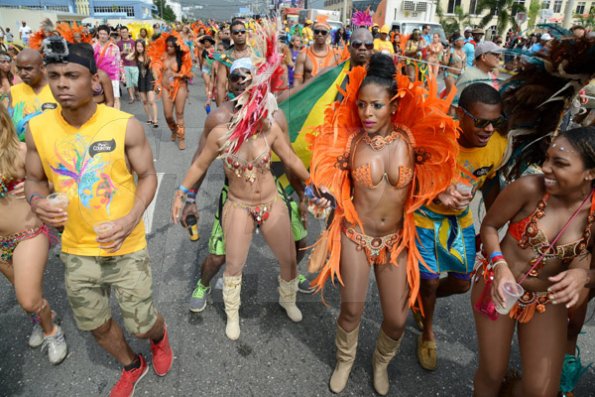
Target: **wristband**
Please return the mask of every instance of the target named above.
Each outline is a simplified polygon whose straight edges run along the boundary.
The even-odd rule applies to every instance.
[[[189,192],[186,194],[188,198],[190,198],[195,199],[196,197],[197,191],[193,189],[189,189]]]
[[[38,193],[33,193],[29,195],[26,200],[27,201],[29,205],[31,205],[34,199],[43,199],[44,197],[44,196]]]
[[[499,260],[492,264],[490,267],[490,268],[493,272],[497,266],[502,264],[507,265],[507,262],[504,260]]]
[[[182,185],[179,185],[178,190],[179,190],[183,193],[187,195],[191,192],[191,190],[187,188]]]
[[[503,256],[503,253],[500,251],[495,251],[490,255],[489,260],[490,262],[494,262],[494,258],[498,256]]]

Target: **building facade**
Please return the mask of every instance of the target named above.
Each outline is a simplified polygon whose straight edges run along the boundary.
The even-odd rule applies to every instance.
[[[152,11],[155,7],[151,0],[121,0],[117,1],[111,0],[0,0],[0,7],[16,8],[35,9],[64,12],[89,16],[96,18],[118,18],[142,20],[147,19],[152,19]]]
[[[460,6],[465,14],[470,14],[470,19],[471,25],[475,26],[479,24],[482,16],[477,11],[478,4],[480,0],[439,0],[441,7],[444,12],[445,16],[454,16],[455,8]],[[541,9],[537,18],[536,23],[559,23],[563,21],[567,0],[541,0]],[[574,7],[573,14],[578,15],[587,14],[592,7],[595,7],[595,1],[574,1]],[[486,37],[489,38],[497,34],[496,23],[497,22],[494,18],[486,27]],[[524,5],[525,9],[528,10],[530,4],[530,0],[516,0],[517,3]],[[523,31],[527,28],[527,21],[520,25]],[[439,22],[437,16],[435,16],[436,22]],[[507,29],[511,27],[510,24]]]

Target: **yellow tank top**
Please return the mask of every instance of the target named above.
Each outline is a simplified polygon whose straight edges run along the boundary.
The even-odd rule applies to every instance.
[[[25,137],[25,133],[27,124],[30,119],[45,110],[57,108],[57,102],[54,98],[49,85],[47,83],[37,95],[29,85],[24,83],[20,83],[10,87],[11,103],[11,107],[10,112],[20,140],[24,143]]]
[[[141,220],[116,253],[109,253],[99,248],[93,226],[99,223],[120,218],[128,214],[134,206],[136,191],[136,184],[134,178],[127,165],[125,154],[125,135],[128,122],[132,115],[103,105],[98,105],[95,114],[79,129],[72,126],[63,119],[60,106],[55,110],[47,111],[31,120],[30,129],[46,175],[57,192],[66,192],[69,198],[68,218],[62,237],[62,250],[66,253],[84,256],[112,256],[133,253],[146,247],[144,226]]]

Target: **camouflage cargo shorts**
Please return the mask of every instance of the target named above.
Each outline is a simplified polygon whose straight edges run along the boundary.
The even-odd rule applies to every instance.
[[[110,294],[112,287],[120,308],[125,328],[132,334],[142,334],[148,332],[155,323],[158,314],[153,304],[152,293],[152,273],[148,251],[144,249],[133,253],[120,256],[103,257],[83,256],[62,253],[60,257],[65,265],[65,282],[68,299],[74,315],[78,328],[84,331],[91,331],[98,328],[111,318],[110,299]]]

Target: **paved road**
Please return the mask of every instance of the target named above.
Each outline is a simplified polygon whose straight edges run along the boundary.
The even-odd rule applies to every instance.
[[[304,321],[297,325],[290,322],[277,304],[276,282],[278,267],[271,252],[260,235],[255,236],[246,268],[242,293],[241,322],[242,333],[239,341],[231,342],[224,336],[225,314],[220,290],[214,290],[210,304],[202,314],[193,314],[188,311],[188,300],[199,272],[199,265],[207,254],[207,242],[223,174],[220,163],[211,168],[199,196],[201,215],[199,227],[203,237],[197,242],[189,241],[186,230],[169,223],[170,199],[188,165],[201,133],[204,120],[202,83],[194,82],[187,108],[188,150],[180,153],[172,142],[162,120],[160,130],[146,129],[155,154],[160,183],[152,214],[148,214],[150,229],[148,239],[153,268],[155,303],[167,320],[175,356],[174,368],[165,378],[159,378],[151,371],[137,387],[138,396],[332,396],[327,386],[334,363],[335,320],[338,314],[338,293],[331,288],[327,290],[328,307],[322,304],[319,296],[299,296],[299,305],[304,313]],[[12,289],[4,279],[0,280],[0,396],[106,396],[119,375],[120,369],[115,361],[97,346],[90,334],[76,330],[66,299],[63,281],[63,268],[57,257],[52,256],[47,267],[44,285],[46,296],[60,315],[70,350],[68,358],[56,368],[38,351],[28,348],[26,341],[31,327],[28,318],[18,306]],[[468,294],[439,300],[436,316],[439,363],[438,371],[430,373],[418,367],[414,347],[418,333],[409,317],[402,350],[390,367],[391,396],[466,396],[471,394],[473,373],[477,365],[475,334]],[[357,359],[347,388],[342,396],[373,396],[371,359],[381,319],[378,296],[372,275],[366,309],[363,317]],[[595,361],[595,320],[586,325],[580,343],[584,362]],[[595,372],[591,368],[577,390],[579,396],[595,396]],[[140,104],[124,105],[124,110],[135,113],[143,123],[145,118]],[[150,356],[148,343],[130,339],[135,350]],[[314,242],[321,226],[311,219],[310,242]],[[518,349],[515,345],[512,362],[519,367]]]

